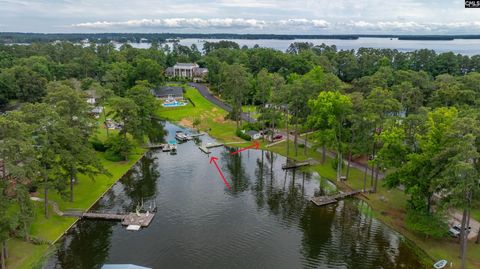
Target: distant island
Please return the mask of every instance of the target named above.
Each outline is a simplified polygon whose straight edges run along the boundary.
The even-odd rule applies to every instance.
[[[480,39],[480,35],[384,35],[372,34],[320,35],[302,35],[258,34],[237,34],[225,33],[197,34],[193,33],[189,34],[175,33],[31,33],[9,32],[0,32],[0,43],[6,44],[17,43],[51,42],[60,41],[80,42],[86,40],[93,41],[97,43],[107,43],[113,41],[122,43],[129,42],[139,43],[142,42],[165,42],[168,40],[175,40],[188,38],[209,39],[248,39],[252,40],[257,39],[294,40],[297,39],[326,39],[355,40],[361,38],[397,38],[400,40],[424,40],[429,41],[463,39]]]

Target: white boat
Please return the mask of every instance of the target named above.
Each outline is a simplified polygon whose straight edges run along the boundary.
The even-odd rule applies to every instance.
[[[434,268],[439,269],[443,268],[447,265],[448,261],[446,260],[440,260],[436,262],[433,266]]]
[[[141,226],[139,225],[128,225],[126,229],[129,231],[137,231],[141,229]]]
[[[168,145],[170,149],[170,154],[175,155],[177,151],[177,145],[175,140],[173,140],[169,142]]]
[[[177,131],[175,135],[175,138],[180,141],[187,141],[188,139],[187,135],[186,135],[181,131]]]

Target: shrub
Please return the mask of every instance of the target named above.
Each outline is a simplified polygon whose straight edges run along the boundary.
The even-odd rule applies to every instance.
[[[111,136],[108,140],[106,144],[107,148],[108,148],[105,153],[105,156],[107,160],[114,161],[114,162],[128,160],[128,157],[131,152],[133,148],[133,145],[129,139],[125,139],[122,137],[118,135],[114,136]]]
[[[251,139],[251,137],[247,134],[244,133],[239,129],[236,130],[236,135],[241,138],[245,140],[250,141]]]
[[[427,237],[432,236],[430,237],[440,238],[444,236],[448,233],[448,227],[441,215],[435,214],[429,214],[411,209],[408,209],[406,216],[405,223],[408,229],[413,230],[411,231],[417,232],[426,236]]]
[[[95,151],[101,152],[105,152],[108,148],[104,143],[97,138],[93,138],[90,142]]]

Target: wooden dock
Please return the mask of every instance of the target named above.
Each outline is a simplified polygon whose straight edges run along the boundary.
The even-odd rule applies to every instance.
[[[314,204],[318,206],[322,206],[338,202],[340,200],[364,192],[361,190],[357,190],[355,191],[343,192],[335,195],[325,196],[320,196],[311,198],[311,200]]]
[[[207,154],[210,154],[211,153],[209,149],[205,146],[199,146],[199,149],[203,152]]]
[[[151,149],[162,149],[167,145],[165,144],[150,144],[152,145],[147,145],[146,148]]]
[[[189,134],[190,137],[193,138],[202,136],[206,134],[207,133],[199,133],[197,134]]]
[[[310,161],[306,161],[302,162],[298,162],[288,163],[282,165],[282,169],[286,170],[287,169],[292,169],[304,166],[307,166],[311,164]]]
[[[132,225],[137,225],[142,227],[146,227],[149,226],[155,215],[154,213],[131,213],[123,217],[122,224],[123,225],[127,226]]]
[[[118,213],[96,212],[81,212],[71,211],[69,212],[63,212],[63,216],[80,217],[78,218],[95,219],[108,220],[117,221],[121,221],[122,225],[128,226],[131,225],[137,225],[143,227],[149,226],[155,215],[155,213],[149,213],[151,212],[143,213]]]
[[[222,143],[206,143],[208,144],[204,145],[207,149],[218,147],[224,146],[224,144]]]
[[[207,154],[209,154],[211,153],[210,149],[212,148],[224,146],[224,144],[222,143],[209,143],[199,146],[199,149],[203,152]]]

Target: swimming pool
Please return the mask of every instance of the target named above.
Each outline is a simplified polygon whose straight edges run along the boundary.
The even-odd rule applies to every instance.
[[[166,103],[161,104],[165,107],[178,107],[187,105],[187,103],[186,102],[182,102],[174,101],[176,102]]]

